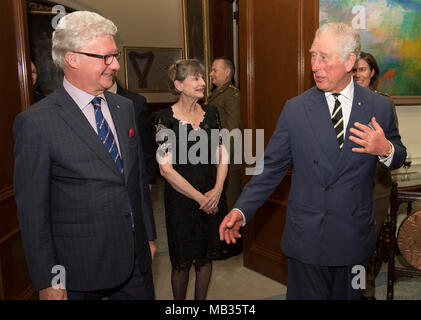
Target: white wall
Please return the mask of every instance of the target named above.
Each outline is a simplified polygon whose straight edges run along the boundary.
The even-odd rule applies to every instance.
[[[402,139],[402,141],[407,148],[408,158],[411,158],[413,165],[421,165],[421,106],[398,106],[396,107],[399,123],[399,129]]]

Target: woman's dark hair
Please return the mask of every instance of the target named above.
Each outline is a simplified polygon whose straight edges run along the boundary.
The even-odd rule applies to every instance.
[[[374,69],[374,74],[370,81],[370,82],[369,86],[372,88],[376,88],[380,72],[378,65],[374,57],[369,53],[361,51],[359,57],[359,59],[363,59],[366,61],[370,68],[370,73],[372,69],[373,71]]]

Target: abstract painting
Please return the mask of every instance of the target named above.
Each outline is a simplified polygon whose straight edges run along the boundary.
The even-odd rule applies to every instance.
[[[350,24],[360,32],[362,43],[362,50],[370,53],[375,57],[380,69],[380,76],[378,90],[393,96],[421,96],[421,0],[320,0],[319,16],[321,25],[328,22],[344,22]]]

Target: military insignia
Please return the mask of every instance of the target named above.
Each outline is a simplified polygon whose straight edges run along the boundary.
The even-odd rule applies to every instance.
[[[376,90],[374,90],[374,92],[381,95],[386,97],[390,97],[390,95],[386,93],[380,92]]]
[[[234,95],[234,97],[238,97],[239,96],[239,92],[235,92]]]

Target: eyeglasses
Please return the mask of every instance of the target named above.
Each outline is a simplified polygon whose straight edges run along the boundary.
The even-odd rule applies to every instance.
[[[121,52],[115,53],[116,54],[105,55],[101,55],[89,53],[81,52],[73,52],[75,53],[82,54],[87,56],[96,58],[105,60],[104,61],[105,65],[110,65],[113,61],[115,57],[118,60],[120,58]]]

